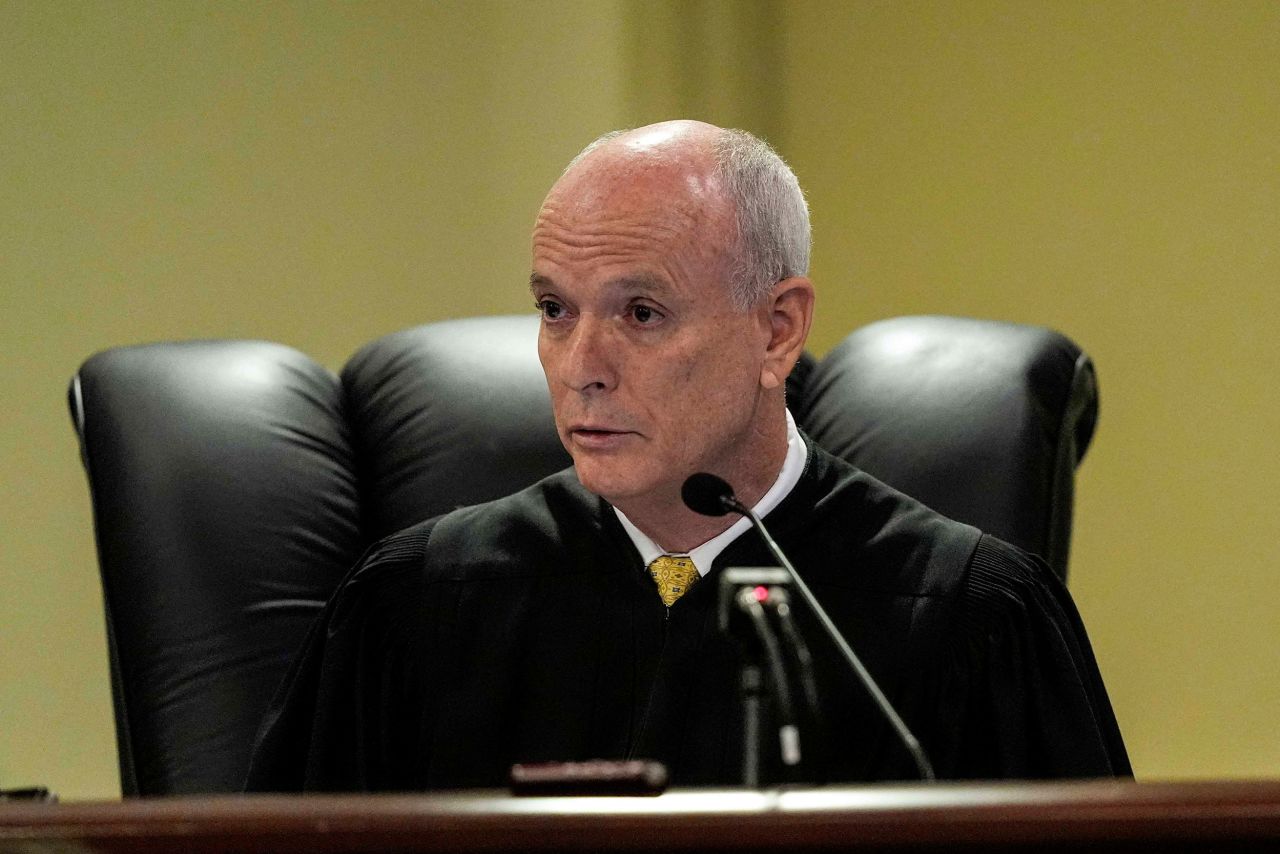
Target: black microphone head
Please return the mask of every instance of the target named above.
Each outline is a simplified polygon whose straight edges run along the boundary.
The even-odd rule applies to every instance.
[[[726,481],[712,474],[702,472],[691,475],[682,485],[682,499],[689,508],[700,514],[711,516],[719,516],[727,514],[736,502],[733,489]]]

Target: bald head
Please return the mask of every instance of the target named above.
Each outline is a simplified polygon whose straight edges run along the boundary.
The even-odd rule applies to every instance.
[[[811,237],[807,205],[795,175],[770,146],[749,133],[689,120],[678,120],[604,134],[588,145],[572,160],[548,196],[547,203],[598,202],[618,192],[628,192],[639,183],[665,183],[664,204],[679,205],[703,250],[719,252],[734,302],[743,310],[756,303],[781,279],[807,275]]]
[[[692,472],[711,471],[735,484],[741,497],[758,499],[775,479],[787,449],[784,382],[802,351],[812,317],[813,287],[806,277],[791,274],[777,248],[780,215],[759,216],[780,206],[758,203],[759,188],[772,186],[762,175],[784,173],[792,192],[771,194],[803,210],[803,199],[789,171],[769,149],[751,136],[694,122],[674,122],[613,134],[595,143],[575,159],[544,200],[534,231],[530,291],[542,316],[538,347],[558,429],[582,485],[611,502],[665,548],[686,549],[708,539],[727,523],[692,513],[681,503],[680,486]],[[802,261],[807,260],[807,219],[801,217]]]
[[[702,155],[708,164],[713,163],[714,142],[724,130],[716,126],[694,120],[674,120],[637,128],[609,131],[592,141],[570,161],[563,174],[568,174],[585,161],[601,150],[629,155],[640,161],[658,162],[697,153]]]

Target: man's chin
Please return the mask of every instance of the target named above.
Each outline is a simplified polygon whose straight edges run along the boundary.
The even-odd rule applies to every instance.
[[[588,491],[615,505],[621,502],[626,502],[645,495],[653,490],[653,485],[641,483],[636,477],[617,472],[602,471],[596,466],[575,465],[575,472],[581,485]]]
[[[612,503],[616,503],[620,499],[625,500],[629,492],[624,489],[620,490],[618,485],[607,478],[602,478],[583,473],[581,469],[575,467],[575,472],[581,485],[588,491]]]

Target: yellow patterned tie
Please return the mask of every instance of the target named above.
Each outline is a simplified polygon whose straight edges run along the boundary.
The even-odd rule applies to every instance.
[[[698,581],[700,576],[691,559],[687,556],[662,555],[648,565],[648,570],[656,583],[660,597],[665,605],[669,607],[673,604]]]

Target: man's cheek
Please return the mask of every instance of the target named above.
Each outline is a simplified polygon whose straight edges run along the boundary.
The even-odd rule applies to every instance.
[[[707,363],[706,359],[695,357],[687,357],[676,364],[674,373],[677,382],[686,386],[693,385],[698,382],[706,369]]]

